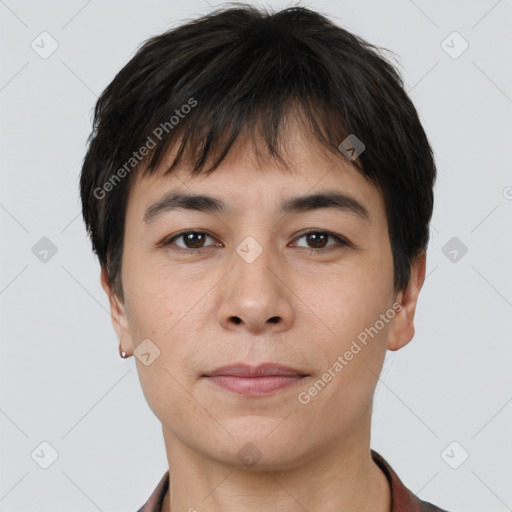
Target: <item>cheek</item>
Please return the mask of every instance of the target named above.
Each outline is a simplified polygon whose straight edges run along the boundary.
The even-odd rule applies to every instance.
[[[126,297],[130,298],[129,302],[130,324],[135,326],[147,338],[162,336],[172,328],[186,312],[187,287],[182,284],[176,277],[176,272],[153,265],[141,251],[141,254],[135,254],[131,257],[127,257],[127,263],[123,277],[125,281]]]
[[[391,306],[390,299],[392,292],[392,265],[386,257],[376,258],[368,252],[366,256],[359,259],[355,259],[348,264],[326,273],[309,274],[306,278],[296,283],[296,288],[301,299],[315,314],[318,323],[329,336],[334,337],[342,344],[354,337],[362,330],[371,325]]]
[[[190,392],[201,369],[195,366],[195,356],[198,350],[199,330],[196,311],[200,305],[193,309],[183,292],[173,293],[165,281],[160,280],[153,282],[147,281],[141,284],[130,305],[130,327],[136,335],[135,345],[148,338],[158,349],[158,355],[148,367],[136,358],[137,369],[142,390],[149,407],[158,418],[166,424],[176,423],[177,420],[173,412],[177,410],[187,410],[192,412],[197,405]],[[195,414],[200,415],[199,409]]]
[[[310,307],[314,315],[308,314],[315,324],[318,369],[321,378],[330,381],[321,393],[326,401],[332,400],[345,410],[352,409],[353,413],[362,404],[367,404],[373,394],[378,376],[381,370],[386,350],[388,333],[394,313],[390,299],[392,288],[392,270],[389,261],[376,259],[353,265],[331,275],[328,279],[316,280],[308,280],[308,286],[304,283],[301,297]],[[311,287],[311,282],[322,285]]]
[[[208,302],[205,298],[205,287],[196,282],[192,287],[190,279],[181,273],[181,277],[176,278],[176,273],[161,268],[157,273],[141,266],[140,272],[131,276],[130,287],[129,318],[130,327],[135,336],[135,346],[145,339],[149,339],[157,346],[160,353],[152,367],[152,375],[143,375],[145,380],[140,382],[150,384],[149,379],[160,380],[157,390],[161,388],[161,382],[170,382],[170,387],[175,388],[171,374],[186,387],[190,386],[194,378],[203,368],[195,368],[198,349],[204,339],[205,319],[208,315]],[[167,388],[161,391],[167,393]]]
[[[302,404],[307,403],[304,412],[308,415],[322,417],[321,429],[329,428],[333,432],[346,429],[345,434],[357,424],[361,415],[371,407],[371,403],[382,367],[385,355],[391,314],[384,322],[379,316],[389,310],[378,307],[378,300],[371,304],[366,303],[358,308],[353,304],[336,317],[332,318],[331,328],[334,334],[317,339],[318,343],[315,357],[317,358],[317,373],[308,384],[300,398]]]

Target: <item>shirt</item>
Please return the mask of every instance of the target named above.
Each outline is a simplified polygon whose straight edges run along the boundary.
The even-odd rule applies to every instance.
[[[449,512],[428,502],[421,500],[408,490],[391,467],[382,456],[373,450],[371,450],[371,457],[384,473],[389,483],[391,492],[391,508],[390,512]],[[161,512],[162,503],[169,486],[169,471],[167,471],[162,478],[148,500],[137,512]]]

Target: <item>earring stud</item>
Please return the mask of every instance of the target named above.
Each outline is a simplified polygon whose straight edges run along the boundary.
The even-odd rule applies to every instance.
[[[121,344],[119,344],[119,351],[120,357],[124,359],[128,357],[129,357],[127,353],[122,350]]]

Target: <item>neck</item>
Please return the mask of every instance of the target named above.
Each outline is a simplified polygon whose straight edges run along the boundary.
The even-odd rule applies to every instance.
[[[262,468],[258,470],[237,467],[201,454],[180,442],[172,433],[164,429],[164,437],[169,465],[170,486],[163,503],[162,512],[174,512],[180,510],[218,512],[258,512],[262,510],[285,512],[296,512],[301,509],[310,512],[391,512],[391,494],[389,484],[384,474],[371,457],[369,442],[369,428],[365,440],[347,439],[323,451],[305,455],[297,465],[293,464],[285,469]]]

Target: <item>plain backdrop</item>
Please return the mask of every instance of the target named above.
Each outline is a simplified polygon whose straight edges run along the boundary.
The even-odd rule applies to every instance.
[[[99,272],[80,214],[78,179],[95,100],[145,39],[211,9],[206,1],[37,1],[0,0],[1,75],[0,80],[1,179],[0,200],[1,248],[0,301],[1,330],[0,377],[0,512],[136,511],[147,499],[167,468],[160,424],[147,405],[137,378],[134,359],[120,360],[107,299],[100,285]],[[512,57],[511,42],[512,3],[508,1],[318,1],[303,4],[330,16],[337,24],[399,55],[401,73],[433,147],[439,172],[428,255],[427,278],[418,303],[415,338],[403,350],[388,354],[376,392],[371,446],[385,457],[405,483],[422,498],[454,512],[504,512],[512,509],[512,397],[511,346],[512,281],[511,274],[512,176],[511,169]],[[275,9],[293,4],[275,1],[264,4]],[[49,250],[42,262],[37,243]]]

